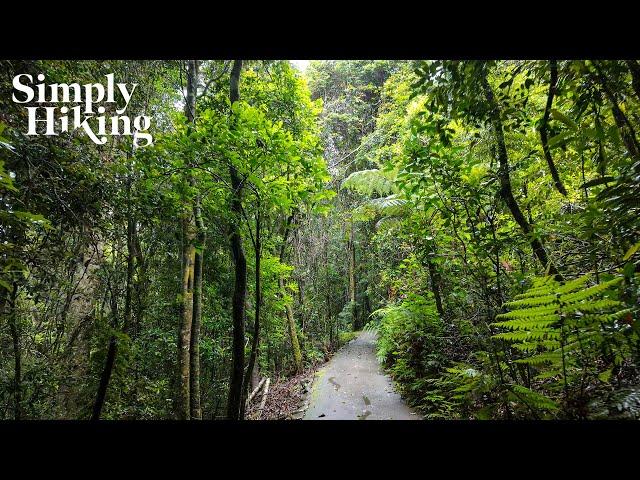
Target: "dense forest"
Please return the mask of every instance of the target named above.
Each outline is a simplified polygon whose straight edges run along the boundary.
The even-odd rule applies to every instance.
[[[287,405],[298,401],[301,382],[362,330],[376,332],[378,359],[405,400],[426,419],[640,419],[640,284],[640,61],[571,60],[449,61],[354,60],[312,61],[303,72],[288,61],[245,60],[125,61],[11,61],[0,61],[0,419],[253,419],[290,418]],[[49,83],[103,83],[111,73],[117,82],[138,85],[126,102],[129,114],[150,116],[153,144],[140,146],[129,136],[110,135],[99,145],[79,129],[55,135],[28,135],[25,104],[14,101],[16,75],[44,76]],[[112,115],[125,101],[120,98],[105,108]]]

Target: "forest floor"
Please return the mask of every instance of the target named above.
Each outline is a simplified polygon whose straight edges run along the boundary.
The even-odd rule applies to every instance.
[[[319,364],[293,377],[277,379],[270,387],[264,407],[259,415],[259,401],[253,402],[247,410],[247,419],[273,420],[283,420],[300,419],[304,413],[306,406],[306,402],[315,371],[323,364]]]
[[[338,351],[335,355],[324,367],[317,371],[308,401],[309,405],[303,418],[305,420],[357,420],[417,420],[421,417],[411,410],[394,390],[391,379],[383,373],[375,355],[376,347],[376,333],[365,331]]]

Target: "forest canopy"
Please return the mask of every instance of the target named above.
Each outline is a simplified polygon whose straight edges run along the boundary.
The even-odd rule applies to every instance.
[[[303,72],[286,60],[11,61],[0,63],[0,419],[292,419],[304,380],[363,328],[376,334],[378,359],[406,401],[426,419],[638,419],[640,415],[639,275],[640,269],[640,62],[633,60],[352,60],[312,61]],[[93,108],[91,87],[75,99],[68,86],[112,82],[102,98],[119,90],[125,101],[106,103],[104,114],[148,117],[152,121],[135,127],[154,141],[137,144],[128,135],[109,134],[101,145],[78,127],[50,135],[28,135],[29,105],[55,106],[56,99],[15,88],[17,75],[66,86],[68,101]]]

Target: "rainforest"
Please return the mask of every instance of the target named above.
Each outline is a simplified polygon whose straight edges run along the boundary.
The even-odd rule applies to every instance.
[[[636,60],[1,60],[0,70],[0,420],[564,420],[640,420],[640,63]],[[56,108],[57,98],[16,102],[16,76],[43,79],[52,85],[86,85],[88,107],[95,99],[89,90],[106,80],[120,88],[129,111],[145,119],[148,142],[140,148],[129,136],[109,135],[98,145],[80,128],[49,135],[27,135],[28,108]]]

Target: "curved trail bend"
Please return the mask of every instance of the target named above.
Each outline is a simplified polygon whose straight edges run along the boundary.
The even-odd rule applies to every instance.
[[[375,355],[375,332],[362,332],[359,336],[340,349],[324,367],[316,373],[307,410],[303,418],[305,420],[419,420],[420,416],[411,410],[394,390],[391,380],[382,371]]]

